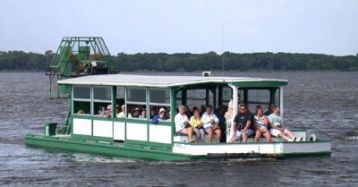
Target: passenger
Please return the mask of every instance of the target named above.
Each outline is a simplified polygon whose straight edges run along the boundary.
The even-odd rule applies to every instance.
[[[193,129],[193,130],[196,135],[196,142],[204,142],[205,140],[205,133],[203,128],[203,124],[200,117],[201,114],[199,109],[197,108],[196,107],[193,111],[194,115],[190,118],[190,124]]]
[[[221,128],[221,142],[226,142],[226,129],[227,131],[226,125],[227,119],[225,119],[225,114],[227,110],[227,106],[221,105],[223,106],[220,106],[217,113],[216,112],[218,119],[219,117],[219,124]]]
[[[105,107],[102,107],[101,112],[100,110],[99,116],[104,117],[108,117],[109,119],[112,115],[112,105],[108,105],[105,109]]]
[[[253,118],[253,114],[248,111],[246,104],[242,103],[244,104],[240,104],[240,108],[239,113],[235,116],[232,127],[234,132],[232,137],[229,141],[229,143],[232,143],[241,139],[243,143],[246,143],[248,138],[249,137],[254,134],[255,128],[252,120]]]
[[[141,110],[139,117],[141,119],[146,119],[146,110]]]
[[[276,137],[280,137],[286,141],[290,141],[292,142],[296,140],[296,138],[291,131],[284,127],[283,120],[281,116],[280,115],[280,108],[277,106],[276,105],[273,109],[273,113],[267,117],[270,123],[271,128],[270,131],[271,135],[275,136]]]
[[[273,105],[271,102],[268,106],[268,110],[265,112],[264,113],[265,116],[268,116],[273,113]]]
[[[181,134],[188,135],[188,142],[191,143],[195,141],[192,139],[193,131],[192,127],[190,127],[188,118],[185,112],[186,112],[186,108],[185,106],[181,106],[179,107],[179,111],[176,115],[174,120],[175,122],[175,128],[176,133]]]
[[[160,114],[155,115],[152,119],[152,124],[158,124],[159,121],[166,120],[168,119],[166,114],[166,110],[164,108],[160,108],[159,113]]]
[[[150,112],[150,119],[153,119],[155,115],[156,116],[157,115],[156,112],[157,108],[155,107],[156,108],[152,108]]]
[[[112,118],[112,112],[113,110],[112,105],[108,105],[107,108],[105,115],[106,113],[106,117],[110,118],[111,116]]]
[[[125,118],[125,105],[121,105],[121,113],[120,111],[117,115],[118,118]]]
[[[221,138],[221,130],[219,124],[219,120],[217,116],[213,113],[213,107],[210,105],[208,105],[206,109],[206,112],[202,115],[201,120],[203,123],[204,130],[208,133],[209,141],[210,142],[212,142],[214,133],[215,133],[217,141],[220,142]]]
[[[228,106],[227,111],[225,114],[225,119],[228,120],[232,119],[233,116],[234,118],[233,107],[234,107],[233,103],[233,99],[232,98],[229,102]],[[240,103],[239,105],[240,101],[240,94],[238,94],[238,108],[240,108]]]
[[[86,114],[85,113],[85,111],[81,109],[75,114],[82,115]]]
[[[139,118],[140,116],[140,112],[141,112],[140,108],[136,107],[133,111],[131,115],[131,118]]]
[[[258,104],[258,107],[256,107],[256,111],[254,119],[254,121],[256,129],[255,141],[259,142],[262,134],[266,139],[266,141],[270,142],[272,141],[270,133],[268,130],[267,125],[268,127],[268,121],[267,117],[263,115],[263,110]]]
[[[98,115],[102,117],[106,116],[105,115],[106,109],[105,107],[101,107],[100,105],[100,110],[98,111]]]

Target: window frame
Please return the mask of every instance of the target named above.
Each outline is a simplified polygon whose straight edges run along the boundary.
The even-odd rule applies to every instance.
[[[76,115],[77,114],[74,110],[75,107],[74,106],[76,101],[83,102],[89,102],[90,104],[90,113],[87,115],[92,115],[92,94],[91,89],[92,89],[91,87],[93,86],[87,85],[72,85],[71,98],[72,102],[71,109],[73,115]],[[75,87],[89,87],[90,89],[90,97],[89,99],[77,98],[74,97]]]

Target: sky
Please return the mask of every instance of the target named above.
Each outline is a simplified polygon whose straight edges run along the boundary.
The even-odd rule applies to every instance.
[[[0,51],[19,50],[42,53],[49,49],[55,52],[63,36],[102,36],[106,43],[112,55],[122,52],[129,53],[157,52],[176,53],[188,52],[195,53],[202,53],[213,51],[220,53],[227,51],[238,53],[269,52],[319,53],[337,55],[354,55],[358,53],[358,0],[232,0],[128,0],[6,0],[2,0],[0,4]]]

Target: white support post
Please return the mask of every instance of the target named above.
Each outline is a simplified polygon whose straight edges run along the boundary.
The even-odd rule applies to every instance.
[[[230,120],[231,125],[230,128],[230,134],[228,138],[227,136],[227,141],[229,141],[232,137],[232,136],[234,133],[232,126],[234,119],[236,115],[237,113],[238,115],[238,87],[230,84],[228,85],[232,88],[233,92],[232,98],[233,110],[232,118]]]
[[[283,106],[283,87],[280,87],[280,114],[283,119],[283,111],[284,113]]]
[[[238,100],[238,87],[231,85],[230,86],[233,90],[233,116],[232,120],[233,120],[235,116],[238,112],[238,104],[237,106]]]

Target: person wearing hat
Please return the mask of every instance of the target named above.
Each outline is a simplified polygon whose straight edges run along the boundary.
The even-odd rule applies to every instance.
[[[152,118],[152,124],[157,124],[158,122],[159,121],[163,120],[167,120],[166,110],[164,108],[160,108],[159,113]]]
[[[135,107],[131,116],[133,118],[139,118],[140,116],[141,111],[140,108],[136,107],[136,109]]]

